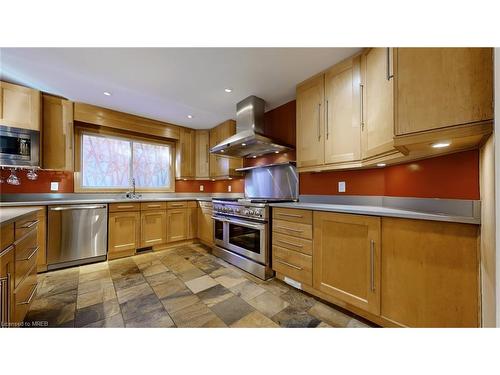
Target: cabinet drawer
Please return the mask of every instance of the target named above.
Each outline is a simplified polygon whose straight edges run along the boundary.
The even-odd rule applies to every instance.
[[[276,271],[304,284],[312,285],[312,257],[298,252],[273,245],[272,249],[273,263],[273,269]]]
[[[15,244],[15,282],[14,286],[17,287],[22,281],[26,276],[31,269],[36,263],[37,255],[38,251],[37,232],[33,231],[26,236],[22,240]]]
[[[187,208],[187,202],[185,201],[170,201],[172,202],[167,202],[167,208],[171,208],[175,209],[182,208]]]
[[[187,203],[187,207],[190,208],[197,208],[197,201],[188,201]]]
[[[273,208],[272,215],[273,219],[277,219],[282,220],[306,224],[312,224],[312,211],[306,210],[297,209],[279,208]]]
[[[3,225],[1,227],[1,235],[0,239],[1,243],[0,252],[6,248],[14,242],[14,225],[12,222],[11,224]]]
[[[312,225],[286,221],[282,220],[278,220],[274,219],[273,222],[273,226],[272,230],[275,232],[301,238],[308,239],[312,239]]]
[[[34,230],[36,231],[39,220],[37,219],[37,215],[38,214],[34,213],[33,214],[23,219],[19,220],[15,222],[15,240],[17,240],[21,238],[26,234],[31,231]]]
[[[145,202],[141,203],[141,210],[162,210],[167,208],[167,202]]]
[[[288,249],[296,251],[308,255],[312,255],[312,241],[308,239],[299,238],[276,232],[273,232],[272,236],[272,244]]]
[[[27,277],[23,281],[17,288],[14,293],[14,303],[13,322],[22,322],[24,319],[28,311],[32,301],[36,293],[37,286],[37,282],[36,267],[32,267]]]
[[[126,202],[124,203],[115,203],[109,204],[109,212],[118,212],[125,211],[129,212],[134,211],[139,211],[141,207],[141,203],[134,202],[134,203],[130,202],[130,203]]]

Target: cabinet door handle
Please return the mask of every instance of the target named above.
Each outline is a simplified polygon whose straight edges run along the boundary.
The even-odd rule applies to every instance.
[[[390,48],[388,48],[386,49],[387,63],[387,79],[388,81],[394,77],[394,76],[391,72],[390,56]]]
[[[283,261],[279,259],[275,259],[276,262],[279,263],[283,264],[290,267],[298,270],[301,270],[304,269],[300,267],[287,262]]]
[[[34,297],[38,284],[39,283],[35,284],[34,284],[31,292],[27,300],[26,300],[22,302],[18,303],[18,305],[23,305],[30,304],[32,300]]]
[[[318,141],[320,140],[321,136],[321,128],[320,130],[321,124],[321,120],[320,122],[321,116],[321,103],[319,103],[318,106]]]
[[[161,207],[161,205],[159,204],[154,204],[152,205],[147,205],[148,208],[154,208]]]
[[[360,84],[360,121],[361,129],[363,132],[365,123],[364,122],[364,86],[361,82]]]
[[[329,102],[327,99],[326,104],[326,138],[328,141],[329,135]]]
[[[375,247],[375,242],[374,240],[370,240],[370,268],[371,266],[370,275],[370,288],[373,293],[375,290],[375,283],[374,276],[375,272],[374,267]]]

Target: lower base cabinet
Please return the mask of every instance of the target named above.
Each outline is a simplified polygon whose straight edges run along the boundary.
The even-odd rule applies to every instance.
[[[478,225],[390,218],[382,218],[382,241],[383,245],[381,261],[382,271],[381,316],[401,326],[416,327],[480,327],[479,286]]]
[[[166,210],[161,210],[157,210],[141,211],[141,247],[147,247],[156,245],[160,245],[166,242]]]
[[[181,208],[177,209],[167,209],[167,242],[174,242],[186,240],[188,235],[188,221],[187,212],[186,208]]]
[[[109,212],[108,241],[108,259],[114,259],[134,255],[136,248],[140,248],[141,234],[141,215],[139,211],[135,212]]]
[[[197,231],[198,235],[198,238],[205,244],[209,245],[213,244],[213,231],[212,206],[212,202],[199,202],[198,215],[197,213],[198,225]]]
[[[380,218],[367,216],[342,214],[323,212],[313,212],[313,287],[326,294],[374,314],[379,315],[380,309]]]
[[[276,225],[273,230],[273,267],[281,280],[292,279],[305,291],[352,311],[382,326],[411,327],[481,327],[479,255],[478,241],[480,226],[468,224],[313,211],[312,222],[312,286],[304,277],[307,273],[305,257],[310,250],[306,239],[278,233]],[[307,217],[312,211],[304,210],[279,209],[281,217]],[[277,219],[273,210],[273,223],[285,223]],[[304,233],[306,229],[301,227],[299,232]],[[275,261],[282,261],[283,266]]]
[[[187,215],[187,238],[188,240],[195,239],[197,236],[197,214],[198,210],[197,206],[197,202],[193,201],[192,202],[188,202]]]

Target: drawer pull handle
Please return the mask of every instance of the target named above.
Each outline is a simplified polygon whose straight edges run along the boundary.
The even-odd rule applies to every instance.
[[[39,250],[39,246],[36,246],[30,254],[30,255],[22,259],[19,260],[23,261],[27,261],[31,259],[37,252]]]
[[[148,240],[144,241],[147,243],[160,241],[162,240],[161,238],[157,238],[157,239]]]
[[[298,218],[302,218],[303,216],[304,215],[293,214],[283,213],[279,213],[276,215],[285,216]]]
[[[116,245],[113,247],[118,248],[126,247],[128,246],[135,245],[135,243],[127,243],[129,244]]]
[[[294,232],[301,233],[305,230],[294,229],[286,227],[278,226],[275,228],[279,229],[288,230]]]
[[[157,204],[153,204],[155,205],[147,205],[148,208],[154,208],[161,207],[161,205]]]
[[[18,305],[23,305],[30,304],[35,295],[36,290],[38,285],[38,283],[37,283],[35,284],[34,284],[31,292],[27,300],[22,302],[18,303]]]
[[[303,245],[299,244],[295,244],[287,241],[281,240],[277,240],[278,243],[280,243],[292,246],[299,248],[303,248]]]
[[[185,205],[183,204],[172,204],[169,206],[174,207],[182,207]]]
[[[134,206],[132,205],[120,205],[116,207],[119,209],[134,208]]]
[[[26,225],[19,227],[22,229],[28,229],[39,223],[39,220],[35,220]]]
[[[283,261],[279,259],[274,260],[277,262],[285,265],[295,269],[298,270],[303,270],[303,268],[297,266],[287,262]]]

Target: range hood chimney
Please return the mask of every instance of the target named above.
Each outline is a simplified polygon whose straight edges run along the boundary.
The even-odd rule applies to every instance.
[[[265,104],[264,100],[255,96],[250,96],[245,99],[237,103],[236,124],[237,133],[221,142],[212,148],[209,152],[224,155],[242,157],[248,158],[267,154],[286,151],[292,149],[289,145],[284,145],[266,136],[264,132],[264,114]]]

